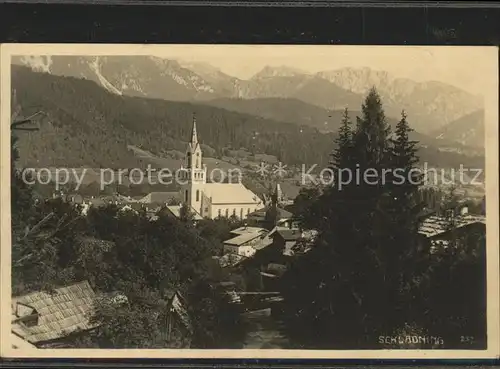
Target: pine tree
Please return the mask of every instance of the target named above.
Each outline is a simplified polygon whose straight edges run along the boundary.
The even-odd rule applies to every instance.
[[[387,202],[388,216],[388,223],[391,227],[390,234],[384,249],[386,264],[386,282],[389,298],[401,314],[395,315],[395,324],[400,326],[410,319],[412,301],[416,287],[416,283],[420,278],[419,273],[423,272],[421,261],[418,242],[419,214],[423,208],[419,192],[421,176],[416,171],[419,160],[417,153],[417,146],[418,142],[410,140],[409,135],[412,131],[408,123],[406,114],[403,110],[400,120],[396,126],[395,134],[390,140],[389,174],[385,179],[388,190]]]
[[[353,133],[352,128],[352,124],[347,107],[344,112],[342,119],[341,125],[338,132],[338,136],[335,141],[337,146],[334,151],[332,155],[331,168],[335,170],[336,169],[345,168],[349,163],[350,151],[352,148]]]
[[[388,139],[390,132],[390,127],[387,123],[380,96],[374,87],[369,92],[362,106],[362,116],[357,118],[357,125],[354,137],[354,141],[357,164],[361,167],[379,169],[386,164],[389,143]]]
[[[421,176],[414,171],[419,160],[417,153],[417,147],[418,142],[410,140],[409,135],[413,131],[407,121],[407,114],[403,111],[401,115],[401,119],[396,126],[395,137],[391,139],[392,146],[391,149],[391,166],[394,170],[393,177],[394,186],[392,190],[397,199],[401,204],[401,206],[410,206],[415,203],[417,191],[420,185]]]
[[[386,214],[389,206],[387,199],[388,190],[378,178],[375,184],[365,182],[363,177],[355,178],[355,168],[362,174],[367,169],[375,169],[377,173],[389,165],[389,127],[386,122],[382,105],[376,90],[372,89],[366,98],[362,108],[363,113],[352,136],[352,140],[348,139],[350,131],[346,112],[339,135],[340,147],[335,150],[333,164],[342,169],[351,169],[352,180],[344,182],[344,187],[334,186],[322,195],[317,202],[321,208],[320,234],[316,245],[311,251],[293,263],[283,285],[285,298],[290,307],[291,316],[295,317],[293,325],[298,339],[308,340],[309,346],[334,348],[371,347],[376,343],[375,336],[382,334],[393,309],[386,300],[388,296],[384,282],[387,270],[384,250],[391,231],[390,217]]]

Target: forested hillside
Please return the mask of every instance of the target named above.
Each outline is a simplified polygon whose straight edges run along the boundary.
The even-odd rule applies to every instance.
[[[183,151],[191,130],[192,116],[196,114],[199,136],[202,143],[213,148],[216,156],[220,156],[225,148],[245,148],[252,152],[274,155],[286,164],[316,164],[320,167],[326,165],[334,140],[334,133],[323,134],[316,128],[256,116],[204,105],[116,95],[107,91],[92,81],[33,72],[29,68],[12,65],[12,86],[16,94],[16,99],[21,105],[21,116],[28,116],[41,109],[47,116],[42,120],[40,130],[36,132],[25,132],[20,135],[19,145],[21,154],[19,166],[109,167],[120,168],[138,166],[137,160],[126,145],[135,145],[158,155],[170,150]],[[452,152],[444,152],[434,145],[434,140],[416,133],[414,138],[425,144],[421,151],[421,156],[429,165],[455,167],[461,164],[467,166],[484,167],[483,157],[470,157]]]
[[[284,163],[321,163],[325,153],[330,152],[333,136],[322,134],[315,129],[227,111],[222,109],[188,103],[120,96],[108,92],[93,82],[81,79],[32,72],[26,68],[13,66],[12,85],[25,117],[40,109],[48,115],[39,132],[28,133],[20,139],[21,165],[107,166],[122,167],[135,164],[131,154],[127,152],[127,144],[132,144],[156,153],[173,149],[184,151],[185,145],[190,133],[193,112],[196,116],[200,140],[219,151],[225,147],[239,148],[244,147],[252,151],[277,155]]]

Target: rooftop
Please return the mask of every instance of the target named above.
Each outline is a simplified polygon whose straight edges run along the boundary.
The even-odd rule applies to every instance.
[[[259,197],[240,183],[208,183],[204,186],[203,190],[206,196],[211,198],[211,204],[252,204],[256,205],[262,202]]]
[[[10,334],[10,338],[11,344],[13,349],[37,349],[37,347],[30,343],[13,333]]]
[[[269,235],[276,234],[274,233],[279,233],[284,240],[287,241],[293,241],[302,238],[302,233],[299,229],[286,227],[277,226],[271,231]]]
[[[94,292],[87,281],[64,287],[58,288],[51,292],[41,291],[22,296],[13,297],[11,302],[12,312],[12,332],[21,338],[31,343],[43,342],[61,338],[79,330],[88,330],[96,327],[89,320],[93,310],[93,306],[96,296]],[[32,326],[28,326],[20,322],[20,317],[19,305],[33,309],[31,313],[38,313],[38,324]]]
[[[257,233],[264,232],[267,230],[265,229],[260,227],[256,227],[244,226],[239,228],[238,228],[231,231],[231,233],[239,235],[247,234],[252,233]]]
[[[255,239],[260,237],[261,233],[244,233],[246,234],[241,234],[233,238],[224,241],[224,244],[237,246],[241,246]]]
[[[268,207],[267,207],[255,211],[249,214],[248,217],[259,218],[265,218],[266,213],[268,209]],[[292,213],[282,208],[278,207],[278,218],[281,219],[288,219],[292,217],[293,215]]]
[[[170,205],[165,207],[175,216],[175,217],[180,218],[182,205]],[[193,211],[194,215],[194,220],[202,220],[203,218],[202,216],[197,213]]]
[[[152,192],[150,193],[139,200],[138,201],[139,203],[158,204],[164,204],[169,202],[169,201],[173,199],[177,199],[181,198],[178,192]]]
[[[433,237],[444,233],[448,231],[449,227],[449,221],[444,217],[433,215],[423,220],[421,224],[419,229],[419,233],[427,237]],[[485,216],[466,215],[456,217],[455,222],[455,227],[460,228],[476,223],[481,223],[485,224]]]

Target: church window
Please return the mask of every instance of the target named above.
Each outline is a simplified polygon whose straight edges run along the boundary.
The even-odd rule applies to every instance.
[[[191,167],[191,154],[189,151],[187,154],[187,163],[188,167]]]
[[[199,190],[196,190],[196,201],[199,201]]]
[[[243,208],[241,208],[240,211],[240,218],[243,219]]]
[[[221,209],[218,209],[218,217],[221,217]]]
[[[225,211],[225,216],[228,217],[229,215],[229,211],[227,208]]]
[[[236,209],[233,209],[233,216],[237,215],[236,214]]]
[[[247,215],[250,214],[250,208],[248,208],[247,211]]]
[[[187,204],[188,200],[188,190],[186,190],[185,193],[185,201]]]

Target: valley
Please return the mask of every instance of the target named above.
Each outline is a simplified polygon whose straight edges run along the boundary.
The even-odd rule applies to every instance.
[[[89,78],[64,77],[43,72],[35,72],[26,67],[14,65],[12,79],[16,99],[20,101],[21,115],[28,116],[40,107],[47,116],[40,123],[40,131],[21,134],[19,144],[21,155],[18,165],[25,167],[145,168],[148,164],[156,168],[178,169],[184,157],[185,146],[188,139],[190,122],[196,113],[206,164],[210,172],[216,169],[221,172],[237,169],[245,173],[246,184],[258,194],[267,193],[272,182],[278,179],[287,183],[290,192],[297,194],[301,186],[300,168],[303,164],[308,167],[317,163],[317,171],[327,167],[343,112],[342,110],[329,110],[297,99],[279,98],[238,99],[224,98],[193,102],[171,101],[116,94],[99,85],[99,80],[94,81]],[[460,130],[452,130],[454,137],[443,128],[443,132],[426,135],[416,131],[412,133],[412,139],[419,141],[421,161],[434,168],[457,169],[462,165],[467,168],[484,168],[484,148],[453,140]],[[287,165],[290,172],[289,178],[262,178],[254,172],[262,161],[272,165],[280,161]],[[459,122],[450,124],[466,130],[468,118],[464,116]],[[358,109],[350,112],[352,122],[361,113]],[[388,117],[388,122],[393,128],[397,122],[396,118]],[[480,118],[479,113],[473,113],[472,117]],[[143,195],[152,189],[144,188]],[[474,127],[480,125],[475,118]]]
[[[267,66],[249,79],[241,79],[228,75],[210,64],[201,62],[192,63],[181,60],[136,55],[131,56],[25,56],[12,58],[14,64],[27,66],[34,71],[40,71],[59,76],[69,76],[93,81],[114,94],[152,98],[174,101],[205,102],[215,100],[214,104],[219,104],[228,99],[244,100],[265,99],[292,99],[324,109],[341,111],[346,107],[354,111],[359,110],[364,96],[372,86],[376,86],[384,103],[386,114],[398,120],[402,109],[406,110],[412,121],[413,127],[419,132],[428,134],[468,114],[484,109],[482,98],[450,85],[439,82],[416,82],[408,79],[398,78],[384,71],[379,71],[368,68],[347,68],[310,73],[284,66]],[[242,104],[238,100],[235,105]]]

